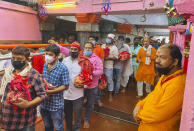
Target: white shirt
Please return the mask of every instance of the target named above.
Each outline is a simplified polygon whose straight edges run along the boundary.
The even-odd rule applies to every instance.
[[[1,71],[10,66],[11,64],[11,59],[6,59],[8,60],[0,60],[0,71]],[[11,53],[4,55],[0,54],[0,58],[1,57],[4,58],[2,57],[7,57],[11,56]]]
[[[114,64],[114,68],[117,69],[122,69],[123,65],[124,62],[119,60],[119,59],[115,61]],[[130,51],[128,50],[130,50],[128,45],[127,44],[123,44],[123,46],[119,49],[118,50],[120,54],[122,51],[128,51],[130,54]]]
[[[75,77],[79,75],[81,72],[81,67],[78,63],[78,59],[77,59],[73,61],[72,60],[70,56],[68,57],[66,57],[63,61],[62,63],[65,64],[68,69],[69,73],[70,81],[69,86],[69,90],[68,88],[65,92],[64,90],[64,99],[69,100],[75,100],[81,98],[79,97],[83,97],[84,93],[83,88],[76,88],[74,85],[74,81]]]
[[[109,47],[110,50],[108,58],[113,58],[118,59],[119,52],[118,51],[117,47],[114,45],[113,45]],[[109,69],[113,69],[114,61],[115,60],[104,60],[104,67]],[[104,44],[103,43],[102,48],[106,48],[106,44]]]

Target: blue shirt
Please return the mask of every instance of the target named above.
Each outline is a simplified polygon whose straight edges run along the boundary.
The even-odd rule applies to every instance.
[[[48,64],[45,64],[43,68],[43,76],[46,80],[48,82],[54,86],[58,87],[57,88],[64,85],[64,86],[68,86],[69,84],[69,73],[67,68],[63,63],[59,62],[49,71],[48,68]],[[59,109],[63,109],[64,105],[63,92],[58,92],[60,93],[51,94],[49,97],[49,99],[45,99],[41,104],[41,108],[51,111],[57,111]]]
[[[142,46],[138,45],[135,49],[133,44],[132,46],[131,44],[130,49],[131,53],[135,53],[133,54],[137,55],[139,51]],[[137,66],[139,66],[139,63],[136,62],[136,57],[133,57],[132,60],[132,65]]]

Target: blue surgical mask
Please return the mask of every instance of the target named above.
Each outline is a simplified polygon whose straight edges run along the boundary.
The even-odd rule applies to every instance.
[[[87,56],[91,56],[92,55],[92,51],[84,51],[84,55]]]
[[[112,40],[107,38],[106,41],[107,44],[111,44],[112,42]]]
[[[95,46],[96,42],[94,41],[90,42],[94,45],[92,46]]]

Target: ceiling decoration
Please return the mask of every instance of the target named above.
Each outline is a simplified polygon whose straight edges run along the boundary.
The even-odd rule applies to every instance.
[[[103,5],[102,10],[104,11],[104,15],[108,15],[108,11],[112,10],[111,9],[110,4],[110,0],[103,0]]]

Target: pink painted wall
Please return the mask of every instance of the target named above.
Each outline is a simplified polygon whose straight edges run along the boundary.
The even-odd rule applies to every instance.
[[[190,51],[189,61],[188,66],[187,76],[185,90],[183,106],[181,122],[180,131],[193,131],[194,129],[194,86],[193,88],[194,84],[194,75],[193,77],[194,71],[193,69],[194,65],[194,52],[193,54],[194,50],[194,33],[192,36]]]
[[[193,11],[194,7],[194,0],[174,0],[174,5],[177,10],[179,13],[180,14],[186,13],[189,14],[194,14],[194,9]]]
[[[41,40],[41,33],[39,29],[39,21],[37,16],[37,12],[33,10],[30,8],[15,4],[10,3],[8,2],[0,1],[0,40]]]
[[[181,48],[182,58],[182,66],[184,62],[184,48],[185,38],[185,34],[187,27],[187,25],[177,25],[175,26],[169,26],[169,29],[172,33],[173,31],[174,37],[174,39],[173,44],[174,44],[180,47]]]
[[[193,31],[192,36],[192,38],[190,46],[190,50],[188,67],[186,83],[184,97],[182,114],[181,121],[180,131],[194,131],[194,86],[194,75],[193,77],[194,71],[193,69],[194,65],[194,31]],[[187,21],[194,23],[194,4],[194,0],[174,0],[174,5],[176,8],[179,14],[190,14],[190,17]],[[194,30],[194,24],[193,25],[193,30]]]
[[[76,7],[72,7],[60,8],[53,9],[49,8],[48,11],[49,14],[67,14],[84,13],[99,13],[99,12],[103,13],[103,10],[101,9],[103,6],[102,1],[104,0],[80,0],[80,1]],[[124,13],[131,11],[138,10],[142,10],[143,6],[143,2],[141,1],[145,1],[144,7],[148,9],[152,9],[163,8],[165,4],[165,0],[139,0],[139,2],[130,2],[130,0],[124,0],[127,2],[121,3],[115,3],[111,4],[111,8],[110,12],[114,13],[115,12],[121,12],[119,13],[126,12]],[[151,2],[154,2],[154,6],[152,7],[149,6],[150,1]],[[120,1],[124,1],[122,0],[110,0],[113,2]],[[65,0],[68,1],[73,1],[71,0]],[[57,0],[59,1],[61,0]]]

